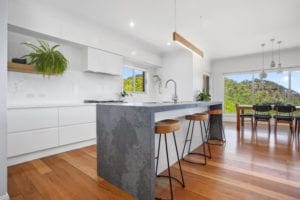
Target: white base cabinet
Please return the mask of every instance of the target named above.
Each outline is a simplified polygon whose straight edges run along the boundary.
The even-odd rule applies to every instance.
[[[84,105],[82,106],[56,107],[46,108],[18,108],[8,109],[8,157],[10,158],[45,150],[60,147],[67,145],[95,139],[96,137],[96,105]]]
[[[18,155],[25,154],[29,153],[46,149],[55,147],[59,145],[58,128],[52,128],[48,129],[36,130],[26,132],[12,133],[8,135],[8,157],[12,157]]]
[[[59,145],[64,145],[77,142],[88,140],[96,138],[96,123],[90,123],[88,124],[82,124],[69,126],[61,127],[59,129]]]

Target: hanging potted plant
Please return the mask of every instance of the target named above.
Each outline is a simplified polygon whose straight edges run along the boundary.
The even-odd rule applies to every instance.
[[[55,45],[51,47],[48,43],[44,41],[38,40],[39,45],[35,45],[27,42],[23,43],[22,44],[34,50],[30,53],[22,57],[28,58],[30,59],[30,63],[28,64],[33,64],[38,72],[42,73],[44,76],[47,75],[52,75],[52,74],[56,75],[63,74],[67,67],[68,63],[68,61],[61,52],[56,49],[60,46],[59,45]]]

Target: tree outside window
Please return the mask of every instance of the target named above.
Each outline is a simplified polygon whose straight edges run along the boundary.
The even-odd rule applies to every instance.
[[[127,92],[145,92],[145,71],[128,67],[124,67],[123,70],[123,90]]]

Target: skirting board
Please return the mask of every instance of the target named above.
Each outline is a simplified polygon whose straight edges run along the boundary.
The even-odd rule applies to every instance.
[[[40,158],[57,154],[68,151],[84,147],[96,144],[96,139],[91,139],[93,140],[89,140],[77,143],[67,145],[53,148],[40,151],[22,155],[8,158],[8,166],[10,166],[22,163],[36,159]],[[0,200],[2,200],[1,197]]]
[[[0,196],[0,200],[9,200],[10,199],[8,194],[2,196]]]

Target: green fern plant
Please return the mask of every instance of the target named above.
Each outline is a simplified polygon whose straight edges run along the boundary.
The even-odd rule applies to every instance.
[[[51,47],[47,42],[40,40],[38,40],[39,45],[35,45],[27,42],[21,43],[24,45],[32,49],[33,51],[29,54],[22,56],[30,59],[30,64],[32,64],[36,67],[37,71],[43,74],[44,76],[47,75],[56,74],[54,75],[62,74],[66,70],[68,63],[68,61],[61,52],[56,49],[60,46],[59,45],[55,45]]]

